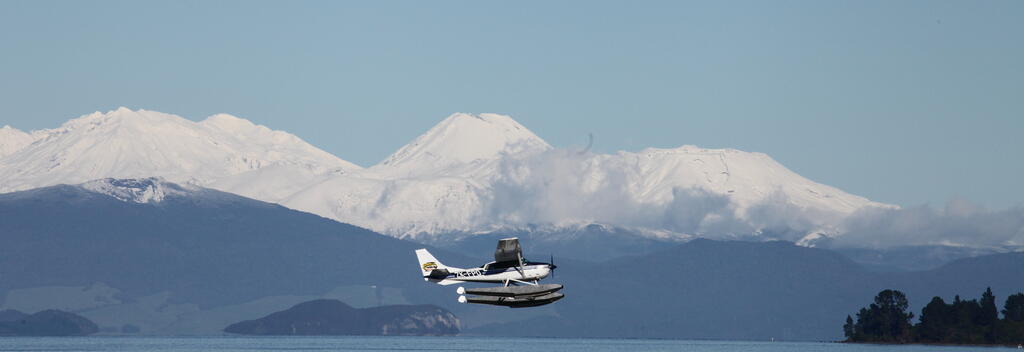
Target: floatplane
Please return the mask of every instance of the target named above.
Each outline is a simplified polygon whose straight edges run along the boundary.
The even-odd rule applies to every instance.
[[[504,286],[481,288],[471,288],[459,287],[456,291],[460,303],[486,304],[518,308],[539,306],[552,303],[564,297],[564,294],[557,292],[564,287],[559,284],[539,284],[540,280],[552,275],[556,266],[552,260],[548,263],[528,261],[524,259],[518,238],[507,238],[499,240],[494,256],[495,260],[476,268],[465,269],[446,266],[425,249],[419,249],[415,251],[425,281],[443,285],[466,283],[500,283]]]

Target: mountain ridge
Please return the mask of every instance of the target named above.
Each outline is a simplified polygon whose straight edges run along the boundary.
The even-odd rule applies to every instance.
[[[635,233],[687,239],[693,236],[728,238],[753,236],[790,240],[812,245],[821,239],[841,235],[843,218],[864,207],[889,207],[807,179],[787,169],[766,154],[688,146],[606,154],[556,149],[508,115],[454,113],[379,163],[365,169],[319,149],[286,132],[277,131],[228,114],[215,114],[197,123],[175,115],[123,107],[104,113],[96,112],[66,122],[57,128],[32,132],[33,143],[17,142],[6,148],[15,152],[0,158],[0,193],[58,184],[76,184],[98,179],[159,177],[177,183],[204,186],[290,207],[400,238],[441,237],[540,227],[566,228],[599,224],[628,229]]]
[[[230,115],[219,114],[200,122],[194,122],[175,115],[143,110],[135,111],[122,107],[105,113],[97,112],[67,121],[58,128],[34,131],[35,142],[0,159],[0,193],[59,184],[75,184],[108,177],[123,178],[161,177],[180,183],[208,184],[223,178],[269,167],[288,168],[311,177],[340,170],[348,171],[362,168],[314,147],[291,134],[270,129]]]

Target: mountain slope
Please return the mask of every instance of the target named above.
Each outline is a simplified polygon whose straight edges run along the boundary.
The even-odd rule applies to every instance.
[[[688,145],[673,149],[648,148],[637,153],[621,152],[614,156],[606,156],[607,162],[614,164],[635,165],[636,180],[630,184],[635,187],[631,192],[637,195],[641,202],[650,203],[668,202],[674,188],[696,188],[705,190],[711,193],[727,195],[740,209],[745,210],[779,193],[796,206],[843,214],[849,214],[867,205],[881,205],[831,187],[813,182],[789,170],[766,154],[739,151],[734,149],[707,149]]]

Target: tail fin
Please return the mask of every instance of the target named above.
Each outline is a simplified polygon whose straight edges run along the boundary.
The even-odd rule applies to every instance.
[[[450,273],[449,269],[457,271],[464,270],[459,268],[449,267],[444,265],[425,249],[419,249],[415,251],[420,265],[421,271],[425,280],[443,285],[449,285],[461,282],[460,280],[448,279]]]
[[[431,272],[436,269],[447,269],[448,267],[444,265],[425,249],[419,249],[415,251],[419,262],[422,273],[424,277],[430,276]]]

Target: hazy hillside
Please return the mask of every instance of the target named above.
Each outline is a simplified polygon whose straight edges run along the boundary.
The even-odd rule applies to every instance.
[[[0,296],[4,307],[25,310],[58,308],[82,313],[102,326],[139,325],[145,333],[172,333],[217,331],[230,323],[283,309],[302,301],[320,297],[344,298],[361,306],[408,303],[432,303],[454,306],[454,298],[432,290],[421,280],[413,252],[422,245],[396,239],[306,213],[213,190],[181,186],[154,179],[137,181],[111,180],[100,182],[121,193],[91,190],[95,185],[72,186],[64,185],[0,195],[0,278]],[[223,324],[200,327],[186,326],[191,318],[197,321],[225,320]],[[463,257],[439,251],[450,263],[465,264]],[[164,194],[157,202],[151,195]]]

